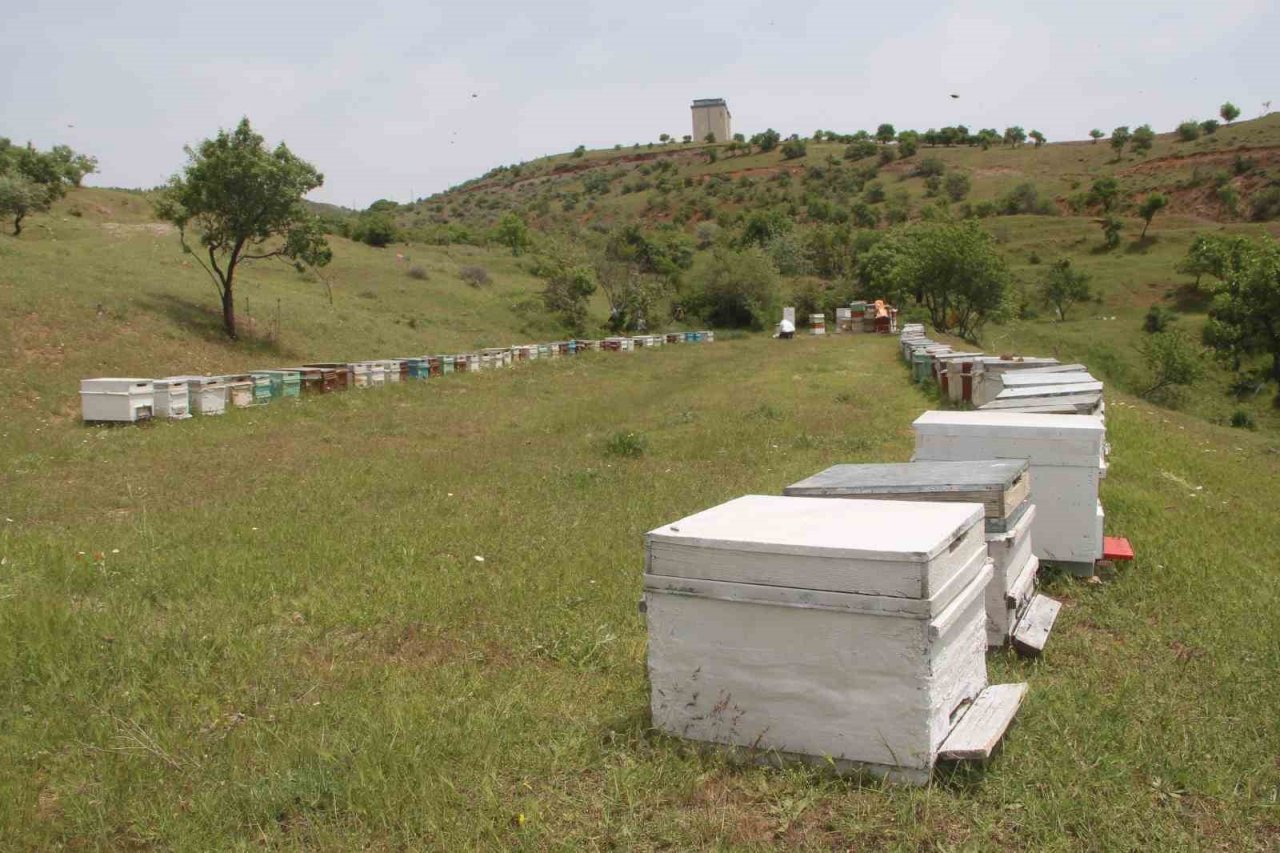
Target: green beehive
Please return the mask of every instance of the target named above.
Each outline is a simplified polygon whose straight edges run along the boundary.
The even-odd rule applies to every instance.
[[[253,372],[249,374],[253,387],[252,391],[253,397],[253,403],[257,405],[269,403],[272,398],[272,384],[270,375],[265,372]]]
[[[301,375],[299,371],[289,370],[266,370],[260,372],[268,377],[270,385],[270,393],[273,398],[298,398],[301,394]]]
[[[409,358],[404,360],[408,366],[408,378],[424,380],[429,378],[430,372],[429,361],[427,357],[421,357],[419,358]]]
[[[442,374],[452,374],[455,370],[455,356],[447,355],[442,357]]]
[[[917,383],[926,381],[932,377],[932,356],[925,350],[921,349],[912,353],[912,374],[913,378]]]

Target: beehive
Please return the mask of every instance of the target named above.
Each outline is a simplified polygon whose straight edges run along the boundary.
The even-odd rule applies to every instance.
[[[351,386],[349,367],[348,363],[309,363],[302,366],[306,368],[317,368],[333,372],[332,385],[327,373],[323,390],[329,391],[336,390],[346,390]]]
[[[1102,554],[1103,512],[1098,497],[1099,482],[1105,473],[1105,428],[1099,418],[1079,415],[1030,414],[983,410],[971,412],[925,412],[912,424],[916,434],[915,460],[955,461],[993,459],[1027,459],[1031,467],[1031,499],[1038,511],[1031,530],[1034,552],[1040,559],[1063,563],[1073,570],[1092,573],[1092,565]]]
[[[228,386],[222,377],[190,375],[169,378],[185,381],[188,389],[189,409],[193,414],[210,415],[219,415],[225,413],[228,397]]]
[[[366,363],[350,363],[348,367],[351,382],[351,386],[358,389],[362,389],[370,387],[371,382],[370,373],[370,366]]]
[[[644,582],[653,725],[674,735],[743,750],[833,763],[839,769],[864,768],[900,780],[923,783],[972,703],[982,703],[987,684],[983,596],[991,575],[978,505],[746,496],[649,532]]]
[[[811,314],[809,318],[809,326],[811,335],[825,335],[826,331],[825,324],[825,314]]]
[[[217,377],[225,383],[227,388],[227,396],[229,404],[237,408],[245,408],[255,405],[254,392],[254,382],[248,374],[231,374]]]
[[[107,377],[81,380],[80,387],[83,420],[87,422],[134,422],[151,418],[154,413],[155,398],[153,380],[141,378],[121,378]]]
[[[248,374],[252,389],[253,405],[259,405],[266,404],[270,402],[272,398],[272,387],[271,378],[263,372],[255,372]]]
[[[274,369],[255,372],[252,376],[265,375],[270,383],[270,393],[273,398],[298,398],[301,394],[301,374],[295,370]]]

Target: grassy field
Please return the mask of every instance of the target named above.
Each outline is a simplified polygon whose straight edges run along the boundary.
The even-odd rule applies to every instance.
[[[1273,435],[1231,431],[1112,394],[1108,413],[1113,465],[1103,490],[1109,530],[1131,537],[1140,560],[1097,585],[1055,578],[1049,587],[1066,605],[1044,659],[1032,664],[1001,653],[990,660],[993,681],[1029,680],[1032,691],[998,758],[984,771],[943,772],[928,789],[901,789],[814,773],[735,768],[649,730],[640,593],[643,531],[743,493],[770,493],[833,462],[906,460],[911,448],[910,422],[931,400],[909,385],[890,339],[863,336],[783,343],[757,338],[569,360],[137,428],[86,428],[63,416],[6,413],[0,479],[0,845],[9,848],[245,849],[741,848],[1274,849],[1280,840],[1279,646],[1270,607],[1280,593],[1274,562],[1280,457]],[[608,438],[619,430],[642,433],[647,449],[638,459],[609,455]],[[44,381],[70,380],[81,366],[70,357]]]

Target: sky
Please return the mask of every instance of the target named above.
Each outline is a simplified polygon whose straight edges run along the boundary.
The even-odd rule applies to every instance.
[[[1280,4],[1273,0],[915,0],[911,2],[696,0],[617,3],[565,0],[554,2],[323,2],[140,0],[27,1],[8,5],[0,20],[0,135],[46,148],[61,142],[98,157],[101,171],[86,184],[145,188],[161,184],[185,163],[184,149],[247,117],[271,144],[282,141],[325,173],[325,183],[310,198],[361,209],[380,197],[403,202],[435,193],[494,168],[577,147],[612,147],[690,133],[690,100],[721,96],[729,102],[735,132],[851,132],[889,122],[899,128],[1020,126],[1042,130],[1051,141],[1085,138],[1090,129],[1147,123],[1165,132],[1184,119],[1214,117],[1221,102],[1231,99],[1251,119],[1274,97],[1280,110]]]

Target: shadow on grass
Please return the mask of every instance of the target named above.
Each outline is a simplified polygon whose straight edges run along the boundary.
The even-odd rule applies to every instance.
[[[1207,311],[1212,298],[1210,294],[1199,288],[1193,283],[1188,283],[1175,288],[1169,293],[1168,298],[1178,311],[1199,313]]]
[[[141,307],[167,317],[183,330],[200,339],[215,344],[219,344],[245,352],[282,357],[292,355],[291,351],[277,341],[260,334],[257,321],[243,313],[237,316],[239,339],[235,341],[228,339],[224,330],[220,310],[213,310],[209,305],[169,294],[156,294],[142,298],[138,303]]]
[[[1153,246],[1158,242],[1158,235],[1150,235],[1136,239],[1125,248],[1126,254],[1144,254]]]

